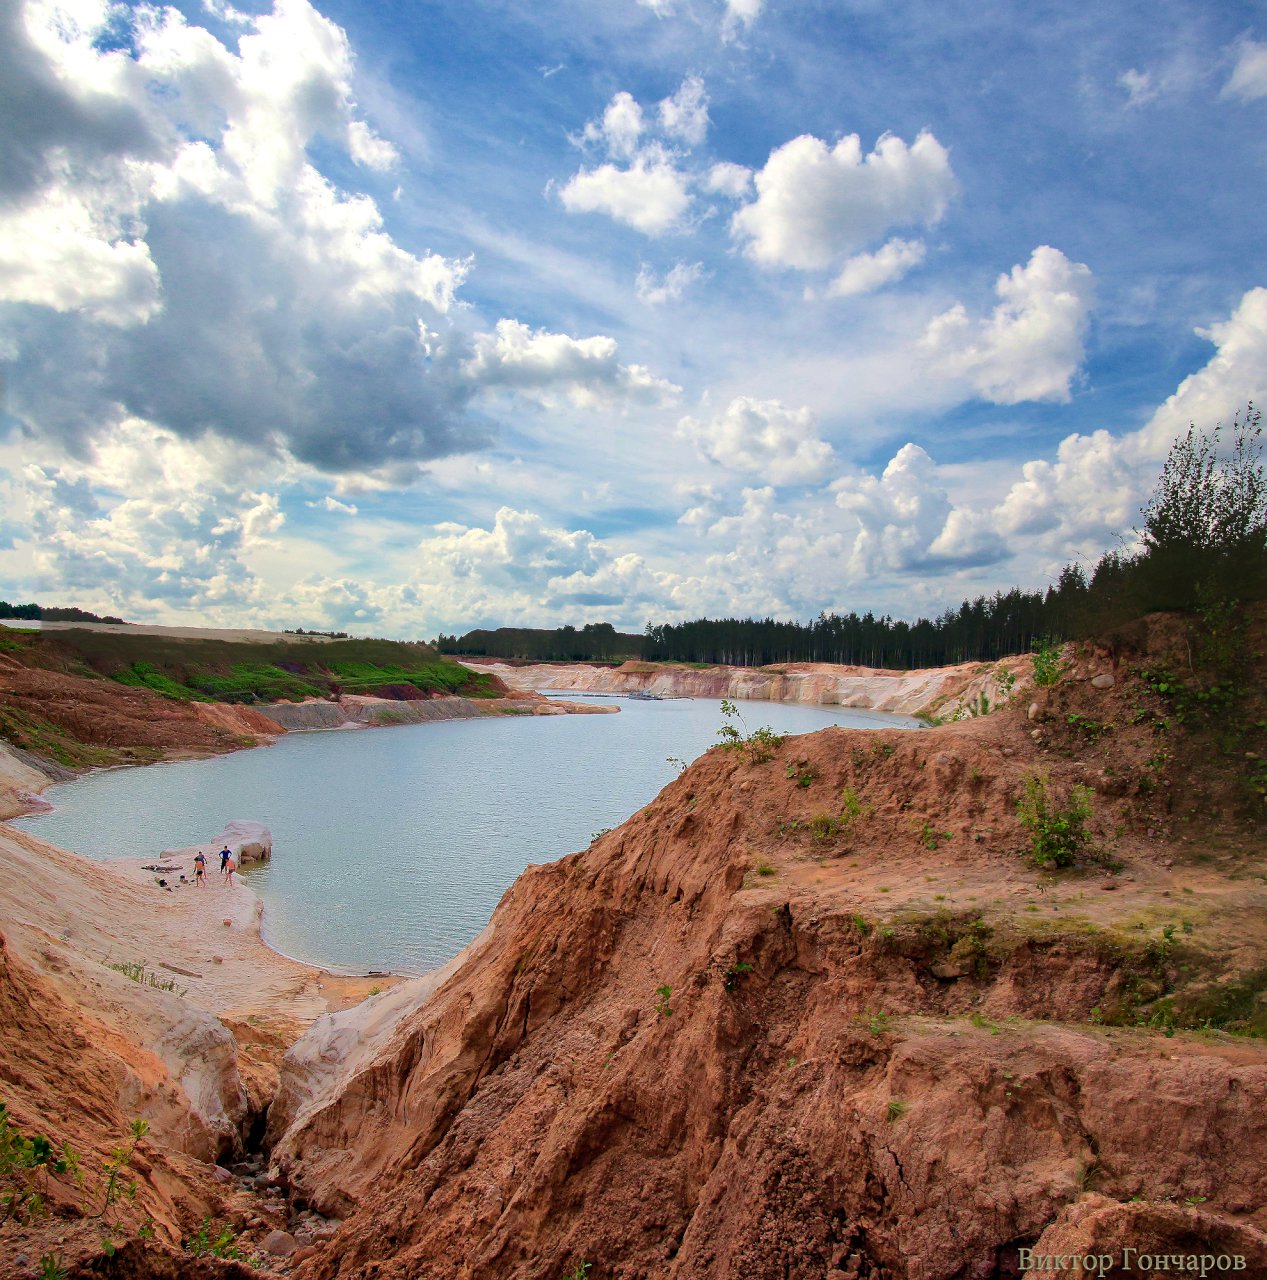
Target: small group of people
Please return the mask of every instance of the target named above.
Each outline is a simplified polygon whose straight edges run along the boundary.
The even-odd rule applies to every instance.
[[[233,874],[237,869],[237,863],[230,848],[226,845],[220,852],[220,867],[223,881],[232,888]],[[200,849],[194,860],[195,868],[195,883],[202,888],[207,882],[207,858]]]

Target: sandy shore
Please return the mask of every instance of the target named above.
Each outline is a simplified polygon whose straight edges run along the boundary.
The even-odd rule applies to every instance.
[[[270,949],[260,937],[261,900],[237,877],[230,888],[214,870],[206,886],[179,885],[179,871],[162,876],[176,887],[170,892],[157,885],[153,856],[99,862],[88,860],[0,823],[0,932],[39,969],[60,969],[143,963],[156,982],[172,981],[188,1002],[222,1018],[283,1015],[305,1025],[325,1013],[349,1007],[374,989],[393,985],[395,977],[343,977],[293,960]],[[182,870],[193,881],[192,862]]]

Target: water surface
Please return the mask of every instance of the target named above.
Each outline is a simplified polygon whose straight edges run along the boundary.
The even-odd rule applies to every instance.
[[[722,719],[719,701],[704,699],[648,701],[615,698],[620,714],[488,718],[365,730],[289,734],[270,747],[210,759],[100,772],[45,792],[55,811],[14,823],[49,841],[95,859],[154,853],[209,840],[235,817],[265,822],[274,835],[274,860],[244,874],[265,903],[264,936],[279,951],[313,963],[365,970],[424,970],[446,962],[481,931],[506,888],[528,864],[549,861],[587,846],[594,832],[618,825],[653,798],[677,773],[666,757],[692,760],[713,745]],[[738,704],[749,729],[766,724],[795,735],[838,723],[856,727],[919,727],[906,718],[826,707],[746,701]]]

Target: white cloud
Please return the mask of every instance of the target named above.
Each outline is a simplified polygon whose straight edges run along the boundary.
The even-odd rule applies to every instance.
[[[847,260],[839,275],[826,289],[829,296],[851,296],[868,293],[899,279],[924,260],[926,250],[922,241],[910,241],[894,238],[875,253],[857,255]]]
[[[848,572],[855,579],[888,574],[926,571],[932,568],[989,564],[1007,555],[1002,542],[981,515],[954,506],[937,478],[935,463],[918,445],[907,444],[898,451],[880,477],[843,478],[835,483],[837,505],[855,518],[858,526],[850,550]]]
[[[587,122],[581,140],[588,143],[601,143],[610,155],[623,158],[630,158],[635,154],[645,126],[642,109],[633,96],[624,90],[615,94],[605,110],[601,120]]]
[[[680,225],[691,204],[687,176],[675,167],[673,155],[657,145],[651,145],[642,150],[628,169],[608,163],[591,170],[581,169],[559,191],[560,200],[569,212],[592,212],[603,213],[647,235],[660,236]]]
[[[394,146],[378,136],[374,132],[363,120],[351,120],[348,125],[348,136],[349,152],[354,161],[376,171],[384,172],[396,166],[399,161],[399,156]]]
[[[676,0],[637,0],[638,4],[649,9],[661,18],[674,12]]]
[[[1172,439],[1193,422],[1206,428],[1221,420],[1229,423],[1235,411],[1251,400],[1260,405],[1267,401],[1267,288],[1257,287],[1246,291],[1234,312],[1226,319],[1195,330],[1196,334],[1215,345],[1216,353],[1202,369],[1184,378],[1177,389],[1154,414],[1139,434],[1140,449],[1151,459],[1163,459]]]
[[[1267,96],[1267,43],[1244,39],[1237,44],[1237,59],[1231,75],[1224,87],[1221,96],[1238,98],[1243,101],[1251,101]]]
[[[343,502],[331,495],[326,495],[320,502],[307,502],[306,504],[309,508],[324,510],[328,512],[355,516],[359,513],[356,505]]]
[[[520,322],[504,319],[498,322],[494,333],[476,334],[473,344],[473,354],[462,366],[463,375],[478,388],[507,387],[548,396],[552,390],[565,389],[574,403],[581,405],[621,402],[659,403],[675,398],[680,389],[666,381],[654,377],[643,366],[619,364],[615,339],[603,336],[578,339],[544,330],[534,330]]]
[[[635,289],[638,299],[647,305],[656,306],[679,299],[689,287],[703,277],[704,271],[702,263],[687,264],[679,261],[661,278],[657,278],[645,264],[641,265],[635,283]]]
[[[708,108],[708,98],[702,78],[692,75],[684,80],[675,94],[661,101],[658,108],[660,127],[667,136],[679,139],[690,147],[701,146],[706,136],[709,123]]]
[[[484,443],[487,428],[465,420],[452,340],[424,351],[418,328],[436,326],[450,310],[469,263],[405,251],[387,235],[373,199],[338,189],[311,162],[307,148],[320,137],[366,164],[387,165],[394,155],[359,116],[351,93],[352,59],[344,33],[302,0],[285,0],[245,25],[236,54],[172,9],[82,3],[73,9],[29,0],[6,50],[41,87],[46,109],[8,121],[17,166],[0,163],[0,194],[7,197],[0,255],[0,294],[23,305],[9,377],[10,408],[31,435],[51,436],[80,449],[117,417],[117,407],[194,439],[216,432],[337,471],[409,464]],[[133,47],[100,48],[98,38],[111,22],[131,36]],[[58,350],[63,376],[48,377],[47,351]]]
[[[741,29],[746,30],[754,24],[764,9],[765,0],[724,0],[725,8],[722,30],[723,40],[734,40]]]
[[[574,617],[591,609],[609,618],[613,606],[638,609],[663,597],[673,582],[668,576],[653,573],[638,555],[617,552],[587,530],[553,527],[541,515],[504,506],[497,511],[491,529],[443,523],[417,547],[418,577],[412,585],[420,600],[451,618],[541,621],[559,609]]]
[[[1151,74],[1133,69],[1129,69],[1118,78],[1118,82],[1127,92],[1127,105],[1131,107],[1142,106],[1156,99],[1160,93],[1160,87],[1155,83]]]
[[[95,208],[70,192],[53,192],[40,202],[0,212],[0,300],[44,306],[59,312],[82,312],[109,325],[123,326],[142,323],[158,312],[162,304],[159,273],[143,240],[124,238],[120,224],[102,207]]]
[[[626,90],[614,95],[600,119],[589,121],[574,142],[581,146],[602,146],[610,160],[593,168],[581,168],[558,191],[560,201],[570,213],[602,213],[651,237],[679,228],[690,209],[692,176],[680,166],[681,152],[672,144],[680,143],[689,148],[702,143],[708,127],[707,94],[699,76],[688,76],[673,95],[659,102],[653,126],[640,105]]]
[[[1069,436],[1060,442],[1055,461],[1039,460],[1024,463],[1021,476],[991,515],[997,527],[1009,535],[1041,535],[1041,543],[1055,560],[1070,554],[1081,545],[1097,551],[1114,534],[1123,533],[1138,523],[1142,505],[1173,440],[1192,423],[1206,429],[1218,422],[1230,422],[1241,406],[1267,398],[1267,287],[1249,290],[1229,319],[1196,331],[1217,346],[1216,352],[1202,369],[1187,377],[1139,431],[1118,436],[1103,430]]]
[[[706,191],[736,199],[741,199],[747,195],[752,188],[753,172],[745,166],[729,162],[720,162],[712,166],[705,177],[702,184]]]
[[[382,170],[397,163],[396,151],[363,119],[353,95],[353,59],[345,34],[304,0],[277,0],[272,11],[242,22],[236,52],[171,8],[28,0],[22,14],[0,13],[0,60],[29,78],[25,94],[42,110],[0,114],[12,145],[0,155],[0,300],[17,304],[6,316],[8,407],[28,433],[83,452],[106,433],[121,411],[194,440],[220,436],[337,474],[364,473],[391,485],[412,483],[422,462],[486,446],[492,425],[469,411],[471,398],[492,384],[529,386],[538,400],[549,397],[549,362],[490,366],[477,378],[488,335],[468,336],[454,304],[471,261],[410,252],[391,238],[374,198],[336,186],[313,162],[321,147],[339,147],[361,166]],[[557,392],[578,403],[657,399],[673,389],[640,366],[620,364],[581,341],[586,361],[559,364]],[[668,154],[644,148],[630,177],[633,221],[654,229],[673,223],[689,198]],[[612,147],[637,146],[639,108],[619,95],[605,116],[603,136]],[[693,96],[688,85],[678,101],[685,123]],[[57,352],[59,374],[49,375],[49,352]],[[110,23],[110,49],[99,40]]]
[[[753,475],[780,485],[807,483],[822,478],[835,460],[831,446],[817,437],[815,417],[808,408],[790,409],[776,401],[738,397],[720,414],[705,422],[686,416],[679,422],[678,433],[695,444],[702,456],[731,470]]]
[[[680,500],[688,505],[678,520],[678,524],[698,528],[711,525],[716,518],[722,495],[716,486],[696,483],[680,483],[675,488],[675,494]]]
[[[814,136],[802,135],[774,150],[755,177],[757,198],[734,214],[731,225],[733,234],[745,242],[745,252],[761,265],[820,270],[872,243],[895,227],[918,224],[931,225],[940,220],[956,186],[947,152],[930,132],[922,132],[911,146],[892,134],[881,137],[872,152],[864,156],[858,135],[847,135],[832,147]]]
[[[264,463],[238,450],[199,447],[138,419],[125,419],[89,459],[26,467],[23,480],[38,571],[61,589],[107,599],[134,616],[150,616],[159,602],[208,610],[208,616],[225,618],[256,601],[261,587],[248,559],[258,548],[269,543],[285,522],[276,493],[239,486],[243,469]]]
[[[921,344],[935,370],[966,380],[979,396],[999,405],[1031,400],[1069,401],[1071,382],[1081,365],[1093,294],[1092,275],[1086,264],[1071,263],[1061,252],[1048,246],[1038,246],[1025,266],[1016,265],[995,283],[999,302],[989,317],[972,320],[961,303],[930,322]]]

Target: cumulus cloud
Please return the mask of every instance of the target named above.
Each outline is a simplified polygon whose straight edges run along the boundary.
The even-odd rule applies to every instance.
[[[1144,455],[1155,460],[1164,457],[1171,440],[1193,422],[1205,426],[1230,419],[1235,411],[1251,400],[1260,405],[1267,400],[1267,288],[1257,287],[1247,291],[1230,317],[1195,330],[1196,334],[1216,346],[1216,352],[1202,369],[1184,378],[1174,394],[1164,402],[1137,436]]]
[[[658,236],[681,226],[692,204],[692,176],[681,166],[682,154],[677,144],[690,148],[703,142],[708,126],[707,96],[702,79],[689,75],[674,94],[660,101],[652,121],[632,95],[623,90],[615,94],[599,119],[588,122],[574,142],[583,147],[598,147],[606,153],[607,161],[592,168],[583,167],[557,190],[563,207],[572,213],[602,213],[649,236]]]
[[[924,260],[926,250],[922,241],[909,241],[893,238],[875,253],[856,255],[847,260],[840,273],[827,289],[828,296],[852,296],[872,292],[901,278]]]
[[[61,589],[109,601],[138,617],[149,616],[160,603],[205,609],[211,617],[226,618],[259,602],[261,585],[249,562],[252,553],[269,543],[285,523],[276,492],[240,484],[244,458],[239,450],[203,448],[137,419],[128,419],[85,461],[27,466],[20,478],[39,572]]]
[[[930,132],[924,131],[911,146],[891,133],[880,138],[873,151],[864,156],[858,135],[848,135],[831,147],[812,135],[801,135],[773,151],[755,178],[757,197],[734,214],[730,228],[753,260],[765,266],[819,270],[857,252],[898,226],[931,225],[940,220],[956,186],[947,151]]]
[[[124,53],[96,54],[91,42],[106,23],[107,7],[103,0],[89,0],[74,11],[61,12],[52,5],[7,3],[0,7],[0,82],[6,86],[0,97],[0,201],[19,200],[46,182],[53,161],[73,164],[127,155],[149,156],[158,149],[152,120],[137,99],[139,80]]]
[[[980,514],[954,507],[944,487],[939,483],[932,458],[918,445],[907,444],[896,454],[879,477],[844,478],[835,483],[837,505],[855,518],[858,526],[850,549],[849,570],[853,578],[954,567],[979,566],[999,561],[1008,554],[1003,542]]]
[[[419,337],[419,321],[438,323],[449,310],[467,264],[405,251],[387,236],[373,200],[338,190],[310,162],[306,148],[319,136],[344,146],[355,159],[381,166],[392,156],[357,115],[351,92],[352,58],[344,34],[303,0],[280,0],[273,12],[249,21],[234,53],[172,9],[123,10],[85,0],[68,23],[51,4],[27,0],[29,77],[92,97],[95,116],[132,122],[104,139],[90,132],[54,139],[34,114],[14,121],[22,164],[4,220],[0,297],[22,305],[8,373],[11,409],[31,435],[47,434],[78,450],[122,414],[155,421],[190,439],[216,432],[335,471],[415,462],[482,444],[486,431],[461,415],[470,391],[454,373],[457,360],[429,359]],[[131,49],[98,47],[108,22],[130,21]]]
[[[708,99],[702,79],[692,74],[685,79],[675,94],[661,101],[658,108],[660,127],[667,136],[679,139],[690,147],[701,146],[706,136],[709,122],[708,109]]]
[[[63,313],[78,312],[109,325],[128,326],[146,322],[161,309],[161,289],[158,269],[144,240],[126,238],[120,222],[71,193],[53,191],[42,202],[0,209],[0,301],[29,303]]]
[[[1014,404],[1029,400],[1069,401],[1071,383],[1081,365],[1093,294],[1092,274],[1085,264],[1073,263],[1054,247],[1038,246],[1025,266],[1015,266],[995,282],[999,303],[989,316],[973,320],[961,303],[930,322],[921,344],[934,369],[966,380],[978,396],[997,404]]]
[[[463,364],[463,373],[470,382],[484,388],[509,387],[541,394],[555,389],[566,390],[574,403],[587,405],[601,402],[628,401],[654,404],[673,399],[681,390],[667,381],[656,378],[642,365],[621,365],[617,360],[617,345],[613,338],[602,336],[578,339],[544,330],[535,330],[515,320],[500,320],[494,332],[475,335],[472,356]]]
[[[313,162],[319,146],[340,148],[355,164],[380,173],[397,163],[396,150],[364,120],[353,95],[354,61],[345,33],[303,0],[277,0],[270,13],[233,19],[237,45],[230,47],[171,7],[114,5],[105,0],[25,0],[0,15],[0,67],[10,64],[17,93],[0,107],[0,299],[8,305],[0,347],[10,410],[26,432],[83,454],[121,418],[146,419],[190,440],[223,437],[336,474],[367,473],[408,484],[426,461],[487,446],[493,429],[472,403],[486,388],[469,370],[481,361],[453,306],[471,262],[405,249],[388,234],[374,198],[335,185]],[[613,392],[652,396],[660,387],[647,371],[609,361],[598,379]],[[637,137],[636,116],[617,102],[606,127],[613,148]],[[571,371],[563,370],[560,395],[575,387]]]
[[[610,155],[628,158],[635,153],[645,126],[642,108],[628,91],[620,91],[615,94],[599,120],[587,122],[581,138],[586,143],[602,143]]]
[[[1267,287],[1249,290],[1229,318],[1196,331],[1216,346],[1215,354],[1199,371],[1187,376],[1140,430],[1119,436],[1103,430],[1069,436],[1060,442],[1055,459],[1025,462],[1021,475],[991,515],[996,526],[1009,536],[1038,535],[1056,559],[1080,545],[1098,548],[1108,538],[1138,524],[1140,507],[1149,492],[1173,440],[1193,422],[1204,429],[1232,419],[1239,407],[1267,398]]]
[[[706,191],[736,199],[741,199],[747,195],[752,188],[753,172],[745,166],[730,162],[720,162],[713,165],[708,171],[702,184]]]
[[[659,145],[645,147],[627,169],[607,162],[591,170],[581,169],[559,191],[564,208],[573,213],[602,213],[649,236],[659,236],[680,225],[691,203],[687,175],[676,168],[673,156]]]
[[[1231,75],[1221,92],[1223,97],[1251,101],[1267,96],[1267,43],[1244,39],[1237,46],[1236,61]]]
[[[809,408],[791,409],[774,400],[761,401],[739,396],[721,413],[704,422],[687,416],[679,422],[678,433],[695,444],[702,456],[730,470],[761,477],[779,485],[807,483],[822,478],[835,459],[831,446],[817,437],[817,423]]]
[[[645,264],[641,265],[635,283],[635,289],[638,299],[649,306],[656,306],[679,299],[691,285],[700,280],[705,275],[702,263],[687,264],[679,261],[662,277],[657,277]]]
[[[426,599],[444,595],[451,617],[454,597],[461,603],[459,613],[469,617],[543,617],[548,610],[578,606],[582,608],[642,605],[661,595],[668,580],[656,576],[638,555],[616,552],[586,529],[566,529],[551,525],[539,514],[504,506],[497,511],[491,528],[444,523],[419,545],[420,573],[415,587]]]

